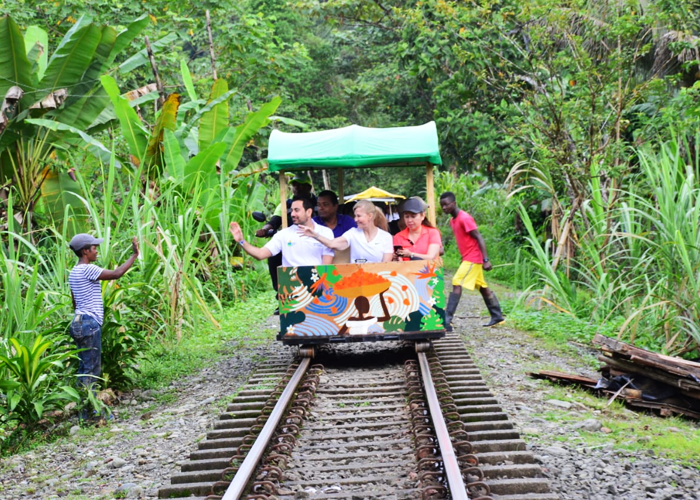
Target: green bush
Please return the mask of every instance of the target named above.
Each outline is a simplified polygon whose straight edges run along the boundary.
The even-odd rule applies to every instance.
[[[139,322],[133,321],[134,314],[131,309],[132,303],[128,294],[128,288],[120,287],[114,282],[109,282],[103,287],[104,293],[105,316],[102,328],[102,376],[104,380],[104,386],[120,390],[128,389],[136,383],[137,377],[140,372],[138,362],[149,346],[144,332],[141,328]]]
[[[24,345],[15,338],[9,338],[7,354],[0,354],[0,374],[5,373],[0,381],[0,420],[19,431],[23,428],[15,425],[21,423],[31,431],[48,411],[60,409],[68,402],[80,402],[79,393],[72,387],[63,384],[66,362],[77,354],[78,350],[51,351],[56,342],[38,335],[31,345]]]

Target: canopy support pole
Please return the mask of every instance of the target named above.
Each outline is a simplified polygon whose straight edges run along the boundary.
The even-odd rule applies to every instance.
[[[428,213],[428,220],[432,223],[434,227],[437,227],[436,218],[435,193],[434,188],[434,184],[433,165],[429,163],[426,163],[426,193],[427,203],[429,204]]]
[[[288,227],[287,214],[287,207],[286,203],[287,197],[287,179],[286,175],[284,171],[280,171],[279,174],[280,196],[280,201],[282,209],[282,228],[285,229]]]
[[[338,193],[339,204],[343,205],[345,201],[344,198],[344,170],[345,169],[341,168],[338,171]]]

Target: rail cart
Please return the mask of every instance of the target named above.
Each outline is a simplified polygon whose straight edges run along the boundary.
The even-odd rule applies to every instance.
[[[279,340],[288,345],[311,345],[335,342],[436,339],[444,336],[444,311],[445,303],[443,269],[433,261],[405,261],[388,263],[357,263],[278,268],[280,325]],[[343,200],[343,173],[346,168],[370,167],[375,168],[408,167],[425,168],[428,218],[435,225],[436,220],[433,166],[442,164],[435,122],[430,122],[420,126],[377,129],[354,125],[340,129],[303,133],[285,133],[274,129],[269,140],[269,172],[279,172],[281,204],[286,207],[287,191],[287,172],[327,169],[337,170],[339,200]],[[283,228],[288,223],[283,216]]]

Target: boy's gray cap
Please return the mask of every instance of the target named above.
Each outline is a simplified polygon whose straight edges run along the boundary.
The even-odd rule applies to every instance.
[[[70,248],[75,251],[79,250],[87,246],[95,245],[99,245],[105,240],[101,238],[96,238],[89,234],[81,233],[74,236],[71,240],[69,244]]]
[[[421,213],[427,210],[428,206],[421,198],[417,197],[411,197],[405,201],[401,210],[410,212],[415,213]]]

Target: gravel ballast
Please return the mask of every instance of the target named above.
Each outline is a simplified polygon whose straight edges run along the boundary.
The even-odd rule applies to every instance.
[[[581,360],[594,352],[583,349],[573,354],[551,353],[544,349],[542,341],[510,327],[508,323],[492,329],[481,328],[485,318],[479,316],[485,308],[479,295],[464,294],[456,318],[456,328],[493,392],[518,428],[552,483],[552,491],[564,499],[700,499],[700,471],[654,454],[652,450],[628,451],[615,449],[613,436],[605,443],[587,444],[585,433],[605,434],[605,416],[579,402],[555,397],[550,383],[531,379],[525,372],[535,369],[553,369],[595,377],[596,373]],[[259,360],[287,349],[271,339],[267,345],[247,348],[243,342],[236,347],[235,354],[206,368],[199,373],[174,383],[167,389],[175,397],[171,403],[154,406],[158,393],[135,391],[117,407],[115,421],[100,429],[82,429],[73,425],[67,436],[54,443],[40,446],[29,452],[3,459],[0,465],[0,499],[68,499],[156,498],[158,487],[169,483],[170,476],[176,473],[223,409],[224,403],[244,382]],[[270,317],[260,328],[275,328],[277,317]],[[543,417],[553,413],[562,417],[561,421]],[[633,421],[636,415],[630,411],[626,417]]]
[[[700,471],[696,468],[685,466],[676,461],[656,456],[652,450],[628,451],[615,448],[614,436],[609,435],[609,442],[599,443],[610,430],[604,427],[603,422],[611,417],[578,401],[564,401],[552,395],[555,387],[548,382],[532,379],[527,372],[548,368],[598,379],[599,375],[586,361],[594,358],[597,351],[574,345],[572,354],[552,353],[544,349],[542,340],[510,327],[508,322],[493,328],[482,328],[487,318],[478,316],[486,310],[480,295],[463,295],[457,312],[456,327],[489,386],[522,435],[552,484],[552,491],[564,499],[700,499]],[[598,433],[595,446],[588,444],[583,433]],[[623,418],[633,422],[639,417],[635,412],[624,410]],[[561,415],[561,419],[542,418],[546,415]]]

